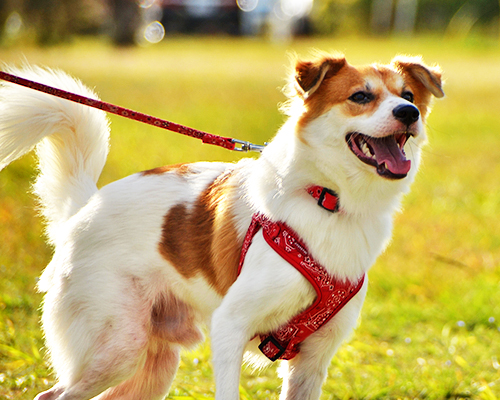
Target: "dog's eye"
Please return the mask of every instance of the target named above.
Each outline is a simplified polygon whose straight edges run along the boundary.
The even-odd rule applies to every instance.
[[[372,94],[367,92],[360,91],[355,93],[349,97],[349,100],[358,104],[365,104],[370,102],[374,99]]]
[[[406,91],[402,93],[401,97],[406,100],[412,103],[414,102],[414,97],[413,93],[409,92],[410,91]]]

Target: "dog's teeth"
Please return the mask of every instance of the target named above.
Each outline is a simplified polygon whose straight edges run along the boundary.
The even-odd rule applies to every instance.
[[[363,142],[362,148],[361,149],[366,156],[371,158],[372,156],[372,154],[369,147],[366,142]]]

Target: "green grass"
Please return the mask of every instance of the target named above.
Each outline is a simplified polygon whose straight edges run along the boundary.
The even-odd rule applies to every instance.
[[[98,42],[84,42],[42,50],[33,48],[0,49],[0,61],[12,63],[28,62],[63,68],[96,89],[104,100],[213,133],[259,142],[270,139],[283,120],[276,107],[284,99],[280,91],[289,64],[287,51],[306,56],[311,48],[344,51],[352,64],[389,60],[397,53],[422,54],[428,63],[439,63],[445,71],[447,98],[436,103],[428,122],[430,143],[425,149],[422,170],[404,204],[404,213],[397,214],[393,242],[370,272],[370,285],[359,328],[333,359],[321,399],[442,399],[469,398],[489,400],[500,399],[500,149],[500,49],[497,44],[471,39],[466,42],[443,41],[435,38],[391,39],[314,39],[297,41],[289,45],[268,44],[259,40],[172,38],[155,47],[118,50]],[[33,159],[29,155],[0,172],[0,398],[29,400],[52,384],[53,378],[44,360],[43,339],[38,324],[41,296],[34,289],[38,275],[50,258],[52,250],[43,243],[41,222],[35,215],[33,198],[26,194],[33,174]],[[236,161],[241,155],[199,143],[195,140],[112,116],[111,152],[100,183],[105,184],[139,170],[171,163],[204,160]],[[184,356],[170,399],[213,398],[214,388],[208,344]],[[242,399],[277,399],[280,385],[274,366],[260,373],[244,370],[241,393]]]

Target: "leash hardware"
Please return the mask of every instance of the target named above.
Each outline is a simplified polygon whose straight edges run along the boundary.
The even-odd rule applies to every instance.
[[[253,151],[256,152],[262,152],[266,146],[268,144],[260,145],[254,144],[247,141],[243,141],[238,139],[232,139],[232,142],[236,144],[236,145],[240,145],[240,147],[236,147],[233,149],[234,151],[245,152]]]

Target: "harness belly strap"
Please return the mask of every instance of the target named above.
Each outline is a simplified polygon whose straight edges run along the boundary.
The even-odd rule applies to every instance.
[[[259,348],[272,362],[278,359],[291,359],[297,355],[299,351],[300,343],[335,316],[360,290],[364,282],[364,275],[355,283],[339,280],[332,276],[310,256],[306,246],[289,226],[282,222],[273,222],[260,214],[254,214],[243,245],[240,260],[238,274],[240,273],[246,254],[254,236],[262,228],[264,238],[269,245],[283,258],[299,271],[313,286],[317,294],[317,298],[312,305],[294,317],[290,321],[273,332],[260,335],[261,341]]]

